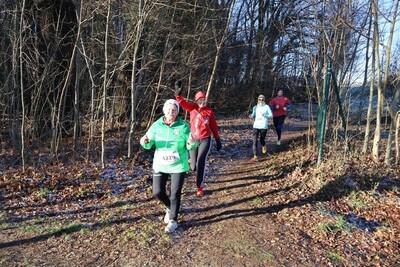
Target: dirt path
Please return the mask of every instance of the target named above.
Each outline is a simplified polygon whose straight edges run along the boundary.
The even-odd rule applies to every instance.
[[[171,261],[177,266],[316,266],[316,259],[324,258],[320,253],[325,251],[303,232],[299,231],[290,221],[285,222],[278,214],[287,212],[291,207],[285,203],[281,203],[282,199],[291,200],[287,192],[298,186],[298,181],[285,179],[286,174],[280,166],[276,166],[277,157],[282,157],[282,162],[289,155],[283,151],[288,150],[291,142],[290,138],[302,136],[301,130],[305,129],[304,124],[300,125],[294,121],[288,123],[286,129],[295,129],[297,133],[285,134],[285,145],[278,147],[274,145],[275,135],[271,129],[268,135],[268,154],[261,156],[258,162],[251,161],[251,129],[242,126],[252,122],[245,120],[226,122],[236,126],[221,125],[222,131],[226,141],[224,150],[221,154],[215,153],[210,157],[213,168],[207,184],[207,195],[202,198],[195,197],[193,189],[189,192],[183,210],[183,219],[181,231],[174,236],[176,241],[164,256],[167,261]],[[194,184],[189,182],[190,188],[194,188]]]
[[[163,208],[151,195],[149,164],[144,157],[139,167],[134,168],[133,172],[138,177],[132,178],[129,164],[109,167],[111,178],[87,178],[88,182],[94,182],[99,193],[80,199],[65,198],[56,203],[50,203],[49,199],[17,198],[17,194],[5,195],[2,202],[0,241],[0,266],[289,266],[389,266],[399,262],[400,256],[392,252],[398,244],[396,237],[397,226],[371,234],[362,230],[341,231],[320,231],[318,226],[321,222],[333,220],[327,212],[329,205],[338,205],[343,211],[347,203],[337,203],[344,195],[338,194],[326,199],[309,185],[310,181],[305,172],[312,167],[314,161],[307,153],[300,141],[304,140],[307,124],[303,118],[290,118],[286,123],[282,146],[275,146],[275,134],[271,129],[267,136],[268,153],[261,156],[258,162],[251,161],[251,119],[229,119],[219,121],[224,150],[219,152],[213,151],[209,158],[209,171],[205,196],[200,198],[195,195],[194,177],[191,173],[185,182],[179,231],[170,235],[163,232]],[[387,200],[378,209],[396,207],[397,203]],[[372,239],[380,244],[380,255],[372,250],[377,248],[369,243]],[[388,219],[398,222],[397,214]],[[385,264],[379,265],[384,256]],[[74,190],[82,190],[82,184]],[[112,193],[104,195],[107,190]]]

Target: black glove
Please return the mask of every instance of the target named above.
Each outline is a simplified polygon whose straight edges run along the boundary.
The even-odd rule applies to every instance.
[[[219,151],[222,147],[221,141],[219,137],[218,139],[215,140],[216,142],[217,151]]]
[[[182,82],[179,80],[178,79],[175,83],[175,95],[181,95],[182,89]]]

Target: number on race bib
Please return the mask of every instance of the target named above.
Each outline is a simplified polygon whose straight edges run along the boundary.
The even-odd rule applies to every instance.
[[[175,163],[180,160],[180,157],[178,152],[176,151],[157,151],[156,154],[158,161],[164,165],[170,165]]]

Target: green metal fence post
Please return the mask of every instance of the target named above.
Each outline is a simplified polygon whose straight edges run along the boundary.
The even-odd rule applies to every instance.
[[[328,57],[328,62],[327,69],[325,77],[324,89],[323,94],[323,99],[321,108],[319,112],[318,117],[320,117],[320,120],[318,126],[319,140],[318,155],[318,159],[317,164],[318,166],[321,162],[322,160],[324,141],[326,124],[326,120],[327,106],[329,95],[330,82],[331,72],[331,64],[329,56]]]
[[[342,105],[340,97],[340,92],[337,83],[336,77],[334,72],[332,72],[332,78],[335,91],[335,92],[337,99],[339,107],[339,113],[341,117],[342,121],[342,126],[344,130],[345,141],[347,142],[347,126],[346,119]]]

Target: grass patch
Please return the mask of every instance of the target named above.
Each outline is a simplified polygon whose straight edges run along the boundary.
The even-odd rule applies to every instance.
[[[327,222],[329,223],[322,222],[317,224],[317,229],[321,230],[320,231],[328,233],[340,231],[343,232],[348,232],[350,228],[348,223],[342,215],[337,215],[339,216],[334,217],[334,222]]]
[[[237,240],[229,241],[227,245],[228,250],[232,252],[234,258],[240,258],[247,257],[253,259],[258,259],[260,264],[267,262],[271,262],[275,260],[275,256],[272,252],[266,251],[258,246],[257,244],[254,244],[245,239],[241,240]]]
[[[258,204],[263,202],[263,198],[259,197],[256,197],[252,199],[251,202],[257,204]]]
[[[23,232],[39,234],[50,234],[54,233],[56,235],[66,235],[71,234],[75,232],[79,232],[83,234],[91,232],[88,226],[78,221],[76,221],[64,226],[63,226],[59,224],[31,224],[21,227],[21,229]]]
[[[331,232],[332,230],[331,224],[329,223],[318,223],[317,225],[317,229],[323,232]]]
[[[38,190],[37,191],[37,196],[44,198],[45,198],[52,192],[47,188],[43,188]]]
[[[342,262],[343,258],[336,252],[331,251],[331,252],[328,253],[327,258],[331,261],[337,263],[338,263]]]
[[[167,233],[164,232],[164,225],[160,222],[156,222],[149,220],[144,220],[131,225],[125,224],[122,229],[123,229],[122,235],[125,242],[129,242],[129,243],[133,242],[141,246],[146,246],[157,240],[156,242],[171,242],[171,236]]]
[[[4,222],[0,225],[0,229],[5,229],[10,228],[12,224],[8,222]]]
[[[362,208],[366,206],[366,204],[362,199],[360,192],[354,191],[352,191],[349,196],[348,200],[347,200],[349,205],[354,208]]]
[[[35,224],[33,225],[28,225],[20,229],[24,232],[29,233],[42,233],[44,229],[45,228],[41,225],[37,225]]]
[[[275,255],[271,252],[264,252],[264,257],[266,260],[271,262],[271,261],[275,260]]]

